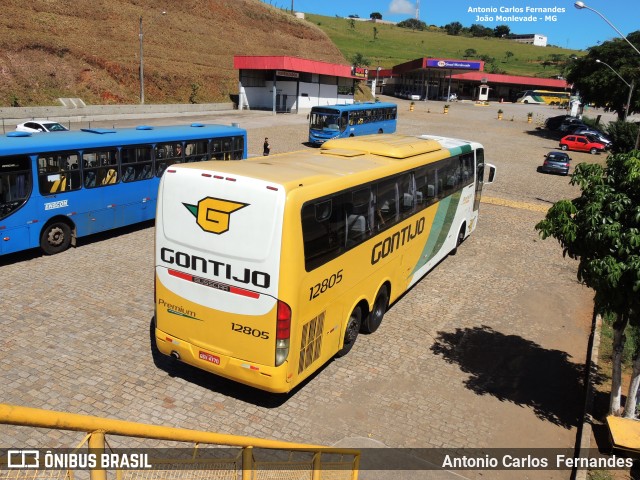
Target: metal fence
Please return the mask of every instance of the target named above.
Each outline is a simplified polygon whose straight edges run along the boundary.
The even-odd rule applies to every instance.
[[[34,437],[42,434],[37,429],[55,429],[79,433],[80,441],[74,441],[73,445],[60,446],[42,445],[0,450],[0,480],[132,480],[358,480],[360,450],[334,448],[233,435],[145,424],[105,418],[17,406],[0,404],[0,424],[34,428]]]

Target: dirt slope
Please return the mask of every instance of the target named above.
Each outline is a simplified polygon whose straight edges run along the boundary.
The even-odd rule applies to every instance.
[[[30,2],[4,0],[0,20],[0,106],[57,105],[57,97],[81,97],[87,104],[137,103],[139,99],[139,17],[143,16],[145,103],[202,103],[229,100],[229,95],[237,91],[238,72],[233,69],[233,55],[287,55],[346,64],[344,57],[323,32],[311,23],[297,19],[288,13],[257,0],[184,0],[162,4],[151,0],[34,0]]]

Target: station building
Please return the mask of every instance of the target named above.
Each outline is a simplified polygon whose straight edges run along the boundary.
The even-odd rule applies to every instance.
[[[515,101],[518,92],[531,89],[565,91],[570,87],[564,79],[555,79],[485,73],[483,61],[433,58],[420,58],[394,66],[390,69],[373,68],[369,69],[287,56],[234,56],[234,68],[239,71],[238,95],[238,109],[271,110],[276,113],[308,111],[315,106],[353,103],[356,82],[367,81],[371,86],[376,85],[375,93],[422,100],[447,99],[454,93],[461,100]]]
[[[239,71],[238,109],[250,109],[270,110],[281,113],[308,110],[315,106],[354,102],[354,91],[356,82],[367,79],[368,73],[367,69],[287,56],[234,56],[234,68]]]

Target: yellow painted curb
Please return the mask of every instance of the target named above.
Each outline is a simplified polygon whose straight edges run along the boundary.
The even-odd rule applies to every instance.
[[[548,206],[544,205],[516,201],[503,199],[499,198],[482,196],[480,202],[500,206],[504,206],[514,208],[526,210],[542,212],[546,213],[551,205]]]

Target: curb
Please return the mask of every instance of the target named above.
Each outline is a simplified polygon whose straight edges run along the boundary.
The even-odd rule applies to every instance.
[[[582,425],[580,429],[580,434],[577,440],[576,451],[578,457],[589,457],[588,452],[590,448],[592,431],[591,423],[592,415],[593,391],[594,387],[593,383],[594,369],[598,364],[599,350],[602,322],[601,314],[597,314],[594,319],[590,340],[591,344],[588,356],[585,363],[587,367],[585,401]],[[576,468],[572,473],[571,480],[587,480],[588,468]]]

